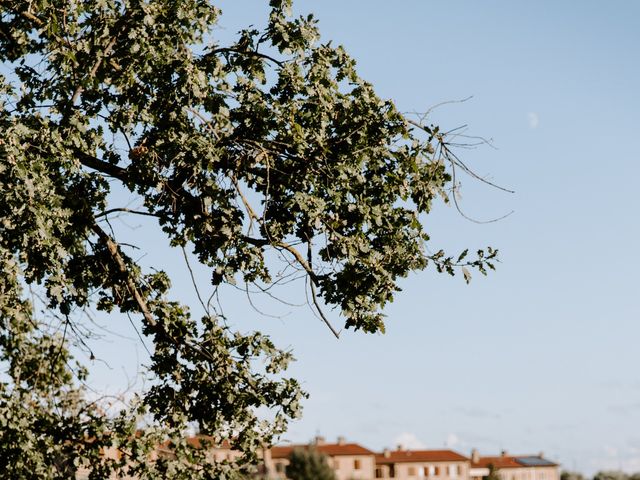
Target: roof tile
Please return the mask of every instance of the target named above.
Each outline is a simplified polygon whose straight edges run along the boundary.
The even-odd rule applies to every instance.
[[[431,462],[459,462],[468,461],[468,458],[451,450],[396,450],[394,451],[390,451],[387,456],[383,453],[376,454],[376,463],[382,464],[387,463]]]
[[[501,455],[503,456],[481,457],[477,463],[472,463],[472,467],[488,468],[490,465],[497,469],[512,468],[529,468],[537,466],[557,466],[557,464],[540,457],[545,463],[545,465],[529,465],[518,461],[519,458],[532,458],[538,456],[532,455],[520,455],[516,456],[508,455]]]
[[[311,445],[305,444],[299,445],[275,446],[271,448],[271,454],[272,458],[287,458],[294,449],[305,449],[314,448],[319,452],[329,456],[336,456],[345,455],[349,456],[358,455],[373,455],[375,453],[355,443],[346,443],[344,444],[333,444]]]

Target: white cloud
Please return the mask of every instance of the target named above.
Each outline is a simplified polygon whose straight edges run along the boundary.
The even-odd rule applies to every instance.
[[[447,436],[446,441],[445,443],[448,448],[452,448],[461,443],[460,439],[457,435],[453,433],[449,433]]]
[[[539,124],[539,117],[537,113],[533,112],[530,112],[527,114],[529,126],[532,130],[533,129],[537,128]]]
[[[415,434],[408,432],[404,432],[397,435],[394,439],[394,447],[400,446],[404,449],[416,450],[419,449],[426,449],[426,444],[419,440]]]

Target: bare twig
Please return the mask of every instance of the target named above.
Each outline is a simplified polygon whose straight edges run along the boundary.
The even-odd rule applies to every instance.
[[[293,255],[300,266],[306,271],[313,283],[317,283],[318,279],[317,275],[313,270],[311,266],[304,258],[301,253],[292,246],[286,243],[282,242],[278,242],[273,246],[285,249]]]
[[[251,293],[248,287],[248,283],[246,281],[245,283],[245,288],[244,290],[246,294],[249,303],[252,308],[258,313],[264,316],[271,318],[277,319],[281,319],[286,315],[277,315],[269,314],[261,310],[253,303],[253,299],[251,297]]]
[[[485,221],[478,220],[470,217],[464,213],[459,204],[455,190],[452,195],[454,205],[459,214],[464,218],[474,223],[479,224],[484,224],[493,223],[501,220],[511,215],[515,211],[512,211],[500,217]],[[449,160],[452,167],[452,182],[455,189],[456,181],[456,162]],[[491,182],[484,182],[492,185]],[[446,153],[448,150],[445,150]]]
[[[140,332],[134,323],[133,320],[128,312],[127,311],[127,316],[129,321],[137,335],[139,339],[149,356],[149,357],[153,357],[145,342]]]
[[[340,333],[336,331],[336,330],[330,322],[326,317],[317,299],[316,291],[315,290],[314,279],[310,277],[310,286],[312,298],[313,303],[317,311],[321,318],[331,331],[337,339],[339,339]],[[312,246],[311,239],[307,235],[307,261],[310,268],[312,267]]]
[[[333,326],[325,316],[318,302],[313,281],[310,281],[310,285],[312,297],[312,300],[317,311],[320,316],[324,322],[331,331],[338,340],[340,337],[340,333],[336,331],[336,330]]]
[[[185,263],[189,272],[192,283],[198,299],[206,314],[210,316],[209,308],[205,304],[199,290],[192,267],[191,267],[186,250],[184,246],[181,246],[181,250],[185,261]]]

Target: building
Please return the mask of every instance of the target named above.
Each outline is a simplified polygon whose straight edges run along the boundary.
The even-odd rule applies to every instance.
[[[544,458],[543,453],[536,455],[510,455],[504,450],[500,456],[480,456],[476,450],[472,451],[470,475],[471,480],[480,480],[492,471],[496,473],[501,480],[560,480],[559,464]]]
[[[242,454],[238,451],[232,449],[229,441],[223,441],[220,445],[215,445],[211,436],[200,435],[185,438],[187,444],[196,449],[206,449],[205,454],[208,460],[213,462],[234,461]],[[175,458],[175,453],[169,442],[165,442],[156,446],[154,450],[149,454],[148,458],[149,462],[154,462],[160,459],[170,459]],[[101,455],[109,459],[118,460],[122,460],[122,452],[116,447],[109,447],[111,448],[101,450]],[[75,480],[88,480],[91,472],[87,467],[79,466],[75,474]],[[117,476],[119,480],[137,480],[138,477],[126,476]],[[117,474],[113,474],[109,479],[116,479]]]
[[[339,437],[337,443],[326,443],[323,437],[317,437],[311,444],[278,446],[273,446],[265,457],[265,469],[273,479],[285,479],[285,469],[289,462],[289,456],[293,450],[314,448],[319,452],[327,456],[330,465],[336,474],[337,480],[373,480],[375,468],[375,453],[356,443],[347,443],[344,437]]]
[[[375,477],[385,479],[412,479],[427,478],[431,480],[469,480],[470,462],[468,458],[451,450],[407,450],[399,448],[393,451],[387,450],[375,456],[376,464]]]
[[[265,447],[259,454],[261,461],[255,474],[255,478],[274,480],[286,480],[286,470],[291,453],[297,449],[313,449],[326,456],[330,467],[334,470],[337,480],[363,480],[386,479],[415,480],[483,480],[490,475],[492,480],[560,480],[559,465],[544,458],[543,454],[533,455],[508,455],[505,450],[498,456],[480,456],[477,450],[472,450],[470,458],[451,450],[408,450],[399,447],[395,450],[385,450],[381,453],[376,453],[356,443],[348,443],[344,437],[339,437],[336,443],[326,443],[323,437],[316,437],[312,443],[305,444]],[[209,461],[218,462],[232,462],[240,456],[240,452],[233,449],[230,443],[225,441],[215,445],[211,437],[197,435],[186,439],[187,443],[197,449],[206,449],[205,454]],[[160,458],[172,458],[174,453],[170,445],[165,443],[157,447],[150,455],[149,461],[154,461]],[[85,468],[80,468],[75,476],[78,480],[87,478],[90,472]],[[103,452],[106,457],[119,458],[120,452],[113,448]]]

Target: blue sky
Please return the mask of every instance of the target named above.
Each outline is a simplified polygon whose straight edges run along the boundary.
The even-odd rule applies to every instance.
[[[474,96],[464,103],[442,106],[433,113],[433,120],[447,129],[468,124],[469,133],[493,139],[494,146],[461,152],[475,171],[516,192],[510,195],[464,178],[461,207],[473,218],[490,219],[515,211],[501,222],[479,225],[465,220],[452,207],[440,206],[425,221],[435,247],[454,251],[491,245],[501,250],[499,270],[485,279],[475,274],[471,286],[429,270],[407,277],[395,302],[388,310],[387,335],[346,332],[339,341],[306,309],[256,302],[281,319],[263,317],[249,307],[245,297],[232,292],[225,299],[226,314],[241,329],[259,329],[270,333],[278,345],[292,347],[298,360],[291,370],[311,393],[302,419],[291,426],[287,440],[307,441],[318,432],[330,439],[342,435],[376,450],[403,442],[436,449],[446,445],[465,454],[474,447],[489,455],[503,448],[515,453],[544,453],[567,468],[589,473],[611,467],[640,472],[640,331],[637,278],[640,266],[637,185],[640,172],[637,138],[640,133],[640,57],[640,2],[381,1],[377,0],[323,1],[297,0],[295,12],[316,14],[324,37],[344,46],[358,62],[360,74],[375,85],[380,95],[394,100],[402,111],[422,111],[441,102]],[[222,42],[244,25],[265,23],[266,0],[224,1],[220,3],[224,11],[217,34]],[[136,228],[129,231],[132,238],[147,243],[150,266],[161,254],[163,266],[178,279],[174,291],[199,313],[179,251],[168,255],[162,246]],[[115,338],[100,352],[112,365],[97,375],[102,388],[122,382],[122,368],[135,357],[144,362],[144,351]],[[208,273],[196,269],[203,283]]]

